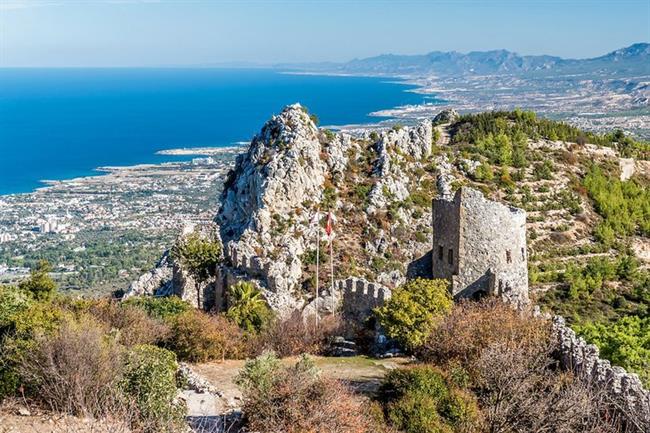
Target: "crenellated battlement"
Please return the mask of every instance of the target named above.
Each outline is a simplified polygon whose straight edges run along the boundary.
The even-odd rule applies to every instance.
[[[391,297],[391,290],[384,286],[362,279],[352,277],[345,280],[340,280],[335,283],[338,290],[342,293],[343,297],[354,298],[361,298],[366,297],[378,300],[382,302]]]
[[[391,297],[392,293],[390,289],[379,284],[355,277],[351,277],[344,280],[339,280],[335,282],[335,288],[340,294],[342,315],[345,319],[361,324],[371,315],[373,309],[383,305],[385,301]]]

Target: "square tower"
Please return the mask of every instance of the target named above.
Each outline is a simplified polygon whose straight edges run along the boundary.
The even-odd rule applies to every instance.
[[[454,297],[477,297],[488,294],[497,295],[510,302],[524,304],[528,302],[528,281],[526,235],[526,214],[524,210],[486,199],[480,191],[465,186],[457,191],[452,199],[434,199],[432,209],[433,238],[432,253],[432,274],[434,278],[444,278],[451,281],[451,290]]]

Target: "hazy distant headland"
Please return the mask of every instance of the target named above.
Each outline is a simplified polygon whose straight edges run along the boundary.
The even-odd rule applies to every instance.
[[[650,43],[637,43],[594,58],[582,59],[567,59],[546,55],[524,56],[507,50],[477,51],[467,53],[435,51],[420,55],[387,54],[339,63],[283,64],[276,67],[311,73],[329,73],[339,75],[359,75],[399,77],[417,86],[420,93],[433,94],[446,101],[448,106],[467,112],[490,110],[522,108],[533,110],[548,117],[564,120],[581,128],[601,132],[613,129],[620,129],[646,139],[650,137]],[[441,107],[418,104],[389,110],[382,110],[374,114],[405,119],[424,118],[434,115]]]

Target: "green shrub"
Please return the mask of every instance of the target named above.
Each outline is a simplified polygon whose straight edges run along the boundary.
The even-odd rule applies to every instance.
[[[244,342],[240,330],[237,325],[220,315],[210,315],[197,310],[190,310],[178,316],[172,325],[170,337],[166,343],[166,347],[173,351],[179,359],[194,362],[204,362],[212,360],[221,360],[227,358],[237,358],[241,356]]]
[[[64,321],[72,319],[72,314],[62,309],[58,304],[51,302],[44,302],[32,303],[26,308],[20,308],[10,318],[9,326],[5,330],[4,336],[0,336],[0,383],[0,398],[14,393],[19,384],[18,365],[27,352],[36,346],[37,339],[52,335],[56,333]]]
[[[606,245],[612,245],[617,237],[631,235],[638,233],[642,235],[650,235],[650,188],[636,180],[621,181],[613,176],[605,174],[601,168],[594,165],[590,169],[585,177],[583,183],[595,205],[596,211],[603,217],[603,221],[597,226],[595,233],[598,239]]]
[[[487,162],[483,162],[482,164],[478,166],[472,176],[473,179],[479,182],[491,182],[494,178],[494,173],[491,165]]]
[[[165,297],[153,297],[143,296],[141,297],[132,297],[122,302],[124,305],[137,307],[142,309],[151,317],[168,321],[172,320],[181,314],[190,310],[193,308],[190,304],[180,298],[175,296]]]
[[[248,332],[259,332],[262,328],[272,317],[272,313],[261,293],[251,282],[241,281],[229,287],[227,300],[229,305],[226,316],[235,323],[242,329]]]
[[[243,409],[248,431],[280,432],[289,433],[320,432],[339,433],[367,433],[369,429],[369,420],[362,406],[362,401],[355,397],[338,381],[322,378],[320,372],[310,358],[302,356],[294,366],[282,367],[278,358],[270,351],[253,360],[249,360],[236,378],[243,395]]]
[[[418,278],[408,282],[394,290],[392,296],[383,306],[376,309],[375,314],[388,336],[395,339],[408,350],[413,350],[422,344],[441,318],[450,311],[453,303],[448,288],[448,282],[444,280],[431,280]]]
[[[363,203],[367,201],[369,195],[372,188],[372,185],[360,184],[356,184],[354,187],[354,194],[357,198],[357,199]]]
[[[262,396],[266,396],[269,392],[278,373],[281,369],[281,365],[280,361],[273,351],[266,351],[253,359],[247,361],[242,369],[237,376],[235,382],[243,391]]]
[[[19,284],[20,289],[31,292],[35,299],[40,300],[50,300],[55,294],[57,289],[56,284],[49,274],[52,270],[51,264],[44,260],[38,262],[35,268],[31,270],[30,277]]]
[[[149,345],[138,345],[131,349],[126,356],[123,376],[120,386],[124,393],[134,401],[139,413],[139,418],[145,431],[150,432],[171,432],[182,425],[185,413],[185,407],[175,401],[177,392],[176,385],[176,374],[178,367],[175,354],[165,349]]]
[[[457,388],[449,381],[441,370],[431,366],[419,366],[412,368],[392,370],[386,376],[379,392],[379,398],[385,405],[387,418],[394,427],[408,433],[428,433],[466,431],[478,425],[479,413],[477,403],[473,397]]]
[[[533,168],[533,174],[536,180],[551,180],[553,177],[553,172],[554,168],[552,162],[549,160],[545,160],[541,163],[536,164]]]
[[[171,257],[182,265],[193,277],[195,281],[195,287],[197,294],[197,306],[201,306],[201,300],[200,285],[213,275],[220,260],[222,249],[220,242],[211,236],[204,236],[195,232],[186,237],[179,240],[173,247],[171,251]]]
[[[12,326],[14,321],[14,317],[28,308],[33,302],[29,292],[26,291],[14,286],[0,286],[0,337],[3,333],[3,330]]]
[[[574,326],[577,332],[589,342],[599,347],[602,356],[616,365],[623,367],[627,370],[637,373],[646,386],[650,386],[650,317],[642,318],[634,316],[625,316],[613,323],[590,323],[580,326]]]

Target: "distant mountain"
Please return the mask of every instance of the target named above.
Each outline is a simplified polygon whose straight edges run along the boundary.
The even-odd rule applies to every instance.
[[[448,52],[436,51],[421,55],[402,55],[388,54],[361,59],[355,59],[346,63],[336,63],[301,65],[294,65],[295,69],[356,74],[419,75],[434,75],[439,76],[462,75],[542,74],[550,73],[557,74],[650,74],[650,43],[638,43],[595,58],[587,59],[566,59],[547,55],[525,56],[506,50],[476,51],[465,54],[454,51]],[[288,68],[292,65],[282,65]]]

